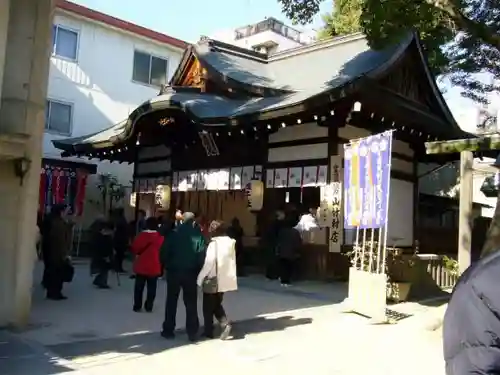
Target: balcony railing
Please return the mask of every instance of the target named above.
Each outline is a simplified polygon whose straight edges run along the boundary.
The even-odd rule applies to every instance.
[[[288,26],[277,20],[273,18],[269,18],[256,24],[236,29],[235,34],[235,39],[237,40],[257,34],[266,31],[270,30],[275,32],[299,43],[304,43],[301,40],[301,32]]]

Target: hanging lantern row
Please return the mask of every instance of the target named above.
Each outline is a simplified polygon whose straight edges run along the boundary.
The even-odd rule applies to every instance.
[[[227,126],[222,129],[210,130],[209,132],[216,137],[223,136],[250,135],[253,133],[256,139],[258,139],[260,133],[270,134],[277,131],[281,128],[285,128],[289,126],[299,125],[304,123],[315,122],[319,124],[336,115],[335,110],[333,109],[324,114],[316,114],[311,117],[296,118],[295,121],[281,122],[277,125],[268,123],[264,126],[254,126],[251,128],[240,128]],[[408,132],[410,135],[415,136],[423,137],[428,141],[438,140],[438,137],[432,137],[414,129],[403,125],[397,125],[395,121],[392,120],[391,127],[400,132]],[[361,112],[362,108],[362,102],[356,101],[353,105],[348,117],[349,118],[352,113]],[[381,122],[389,122],[385,117],[381,117]],[[377,115],[372,112],[370,116],[372,119]],[[202,130],[206,132],[208,130]]]
[[[429,134],[425,134],[421,131],[418,131],[411,127],[406,126],[397,124],[395,121],[391,121],[390,127],[394,129],[396,132],[402,133],[406,133],[412,136],[417,137],[424,138],[425,141],[437,141],[439,137],[433,137]],[[353,112],[361,112],[362,106],[360,102],[355,102],[352,109],[350,114],[348,116],[348,120]],[[386,119],[385,117],[381,117],[379,122],[383,123],[390,122],[390,120]],[[370,115],[370,118],[373,119],[377,116],[373,111]]]
[[[87,154],[88,159],[98,158],[102,159],[103,158],[111,158],[111,156],[118,156],[128,151],[129,151],[128,145],[120,148],[114,149],[105,150],[97,152]]]
[[[242,136],[253,136],[256,140],[261,136],[265,136],[275,132],[281,128],[313,122],[319,124],[336,115],[335,110],[332,109],[326,113],[303,117],[298,117],[292,121],[283,121],[278,124],[274,124],[268,123],[264,126],[260,125],[255,125],[251,127],[222,126],[215,129],[207,130],[206,128],[198,132],[209,134],[213,137],[218,137],[223,136],[227,137]],[[395,121],[391,121],[384,117],[380,117],[380,122],[385,123],[390,123],[390,127],[394,129],[396,132],[405,133],[411,136],[416,137],[424,138],[425,141],[437,141],[438,137],[432,137],[405,125],[398,125]],[[87,155],[89,159],[96,158],[109,158],[113,155],[118,155],[128,151],[130,146],[126,146],[121,148],[109,150],[105,150]],[[353,105],[346,119],[346,123],[349,123],[353,113],[358,113],[362,111],[363,107],[361,102],[356,101]],[[166,117],[159,120],[159,126],[166,126],[175,123],[174,117]],[[197,137],[183,144],[184,148],[187,149],[191,146],[198,143]],[[377,116],[373,111],[369,117],[373,119]],[[140,142],[138,138],[135,142],[135,146],[140,146]],[[173,142],[174,146],[179,145],[179,142]]]

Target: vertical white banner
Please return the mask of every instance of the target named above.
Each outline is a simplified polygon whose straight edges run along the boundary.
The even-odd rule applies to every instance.
[[[342,205],[343,191],[342,185],[343,179],[342,156],[340,155],[330,156],[330,175],[329,184],[331,187],[331,201],[329,204],[331,222],[330,222],[329,245],[329,252],[340,252],[344,241],[343,234],[343,209]]]
[[[242,188],[241,180],[242,174],[242,167],[235,167],[230,169],[230,190],[241,190]]]
[[[273,188],[274,186],[274,173],[275,173],[274,169],[270,169],[266,170],[266,188]]]

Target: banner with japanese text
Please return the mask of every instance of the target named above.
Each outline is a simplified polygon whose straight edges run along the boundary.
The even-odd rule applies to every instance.
[[[387,225],[390,179],[392,140],[392,131],[382,133],[356,140],[344,145],[344,227],[348,229],[357,228],[363,229],[376,228],[381,228]]]
[[[344,236],[342,212],[342,156],[340,155],[330,156],[330,181],[328,185],[330,189],[329,206],[330,215],[329,226],[329,252],[341,252],[342,246],[344,242]]]

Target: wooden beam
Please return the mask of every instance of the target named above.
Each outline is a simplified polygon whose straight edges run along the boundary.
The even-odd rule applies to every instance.
[[[467,139],[452,140],[446,141],[426,142],[425,145],[427,154],[459,153],[465,151],[481,151],[500,150],[500,135],[496,134],[496,135]]]
[[[462,151],[460,157],[460,174],[459,219],[458,253],[459,272],[462,273],[470,266],[471,262],[472,217],[473,199],[473,153],[470,151]]]

